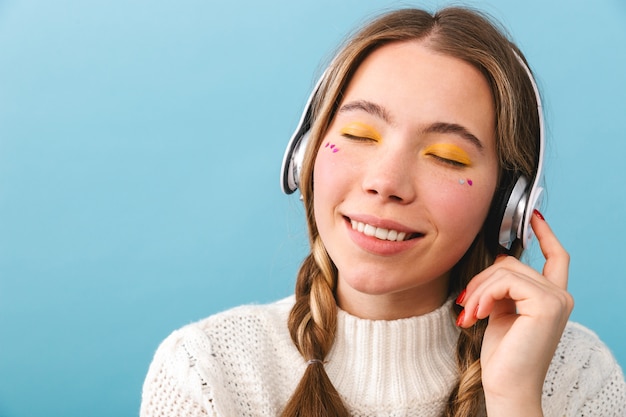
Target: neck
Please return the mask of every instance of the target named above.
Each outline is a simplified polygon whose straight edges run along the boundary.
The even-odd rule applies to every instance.
[[[351,287],[338,278],[337,291],[337,304],[341,309],[354,316],[365,319],[374,320],[394,320],[423,315],[429,313],[438,308],[448,299],[448,282],[447,277],[438,279],[428,284],[405,290],[381,294],[371,294],[363,292]]]

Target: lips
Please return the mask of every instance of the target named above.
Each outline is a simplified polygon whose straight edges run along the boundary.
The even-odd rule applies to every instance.
[[[352,229],[364,234],[364,235],[377,238],[377,239],[395,242],[395,241],[399,242],[412,239],[421,236],[421,233],[409,233],[402,231],[373,226],[373,225],[351,219],[350,221]]]

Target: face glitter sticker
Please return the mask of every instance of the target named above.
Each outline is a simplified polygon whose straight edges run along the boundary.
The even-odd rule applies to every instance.
[[[473,184],[473,181],[470,179],[459,179],[458,182],[462,185],[466,183],[470,186],[474,185]]]
[[[328,142],[325,144],[325,148],[329,148],[334,153],[335,153],[339,151],[339,148],[334,144],[330,144],[330,142]]]

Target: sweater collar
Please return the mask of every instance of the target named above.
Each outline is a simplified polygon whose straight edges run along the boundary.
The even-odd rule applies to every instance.
[[[427,314],[410,318],[386,321],[361,319],[342,310],[338,311],[337,333],[333,347],[327,358],[326,369],[333,383],[347,403],[353,407],[357,404],[383,406],[387,405],[431,403],[446,400],[458,374],[455,356],[459,330],[456,326],[452,311],[452,300],[449,300],[439,308]]]

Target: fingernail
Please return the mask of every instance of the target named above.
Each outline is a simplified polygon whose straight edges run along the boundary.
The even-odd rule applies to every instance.
[[[460,305],[464,300],[466,295],[467,290],[465,289],[463,289],[459,295],[456,300],[456,304]]]
[[[459,315],[456,322],[456,325],[459,327],[463,324],[465,316],[465,310],[462,310]]]
[[[538,217],[540,219],[545,221],[545,219],[541,212],[538,211],[540,210],[534,209],[533,211],[534,215]]]

